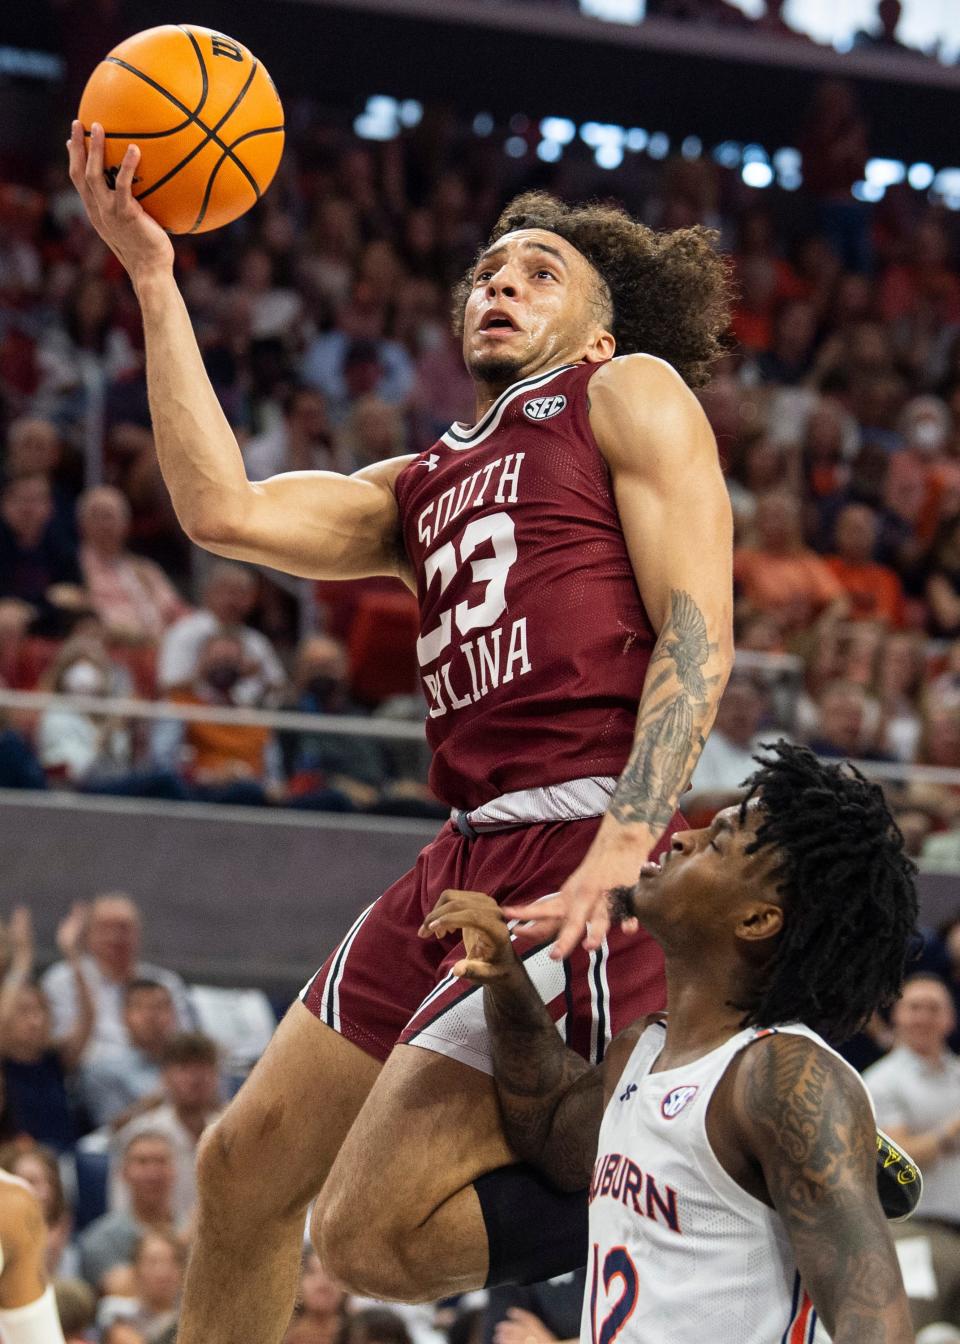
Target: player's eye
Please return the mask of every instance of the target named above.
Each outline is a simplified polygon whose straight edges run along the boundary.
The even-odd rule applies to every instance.
[[[709,847],[713,848],[718,854],[722,854],[722,852],[717,844],[715,839],[711,838],[709,842]]]
[[[556,279],[554,273],[546,269],[542,268],[537,270],[536,274],[537,278],[545,277],[549,279]]]
[[[492,276],[493,272],[488,270],[477,273],[475,279],[475,283],[479,283]]]

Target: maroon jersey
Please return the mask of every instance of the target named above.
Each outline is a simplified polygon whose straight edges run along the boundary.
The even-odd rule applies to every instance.
[[[401,472],[395,485],[406,553],[417,579],[421,623],[417,651],[428,705],[427,738],[434,752],[430,781],[436,795],[451,806],[470,810],[504,793],[586,777],[620,775],[632,745],[637,707],[655,636],[638,591],[613,496],[609,472],[588,424],[587,385],[598,364],[575,364],[524,380],[507,389],[470,431],[457,424]]]

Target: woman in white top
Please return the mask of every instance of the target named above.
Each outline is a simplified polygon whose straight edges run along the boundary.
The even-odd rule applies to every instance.
[[[26,1183],[0,1170],[0,1341],[4,1344],[64,1344],[52,1288],[47,1281],[44,1265],[46,1233],[40,1205]]]

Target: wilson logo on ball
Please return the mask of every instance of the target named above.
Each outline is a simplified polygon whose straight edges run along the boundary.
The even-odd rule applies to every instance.
[[[567,404],[566,397],[561,394],[551,396],[535,398],[527,401],[523,404],[523,411],[526,417],[532,420],[539,421],[551,418],[562,412]]]

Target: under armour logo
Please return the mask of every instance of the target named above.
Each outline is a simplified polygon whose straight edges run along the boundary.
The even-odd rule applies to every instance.
[[[421,459],[414,465],[425,467],[431,472],[436,468],[439,462],[439,456],[431,452],[425,459]]]
[[[630,1083],[625,1089],[623,1093],[619,1096],[618,1101],[623,1102],[628,1101],[633,1094],[638,1090],[638,1085],[635,1083]]]

